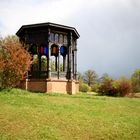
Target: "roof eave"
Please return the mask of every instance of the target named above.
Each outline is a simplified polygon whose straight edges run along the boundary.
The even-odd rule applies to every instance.
[[[78,39],[80,36],[76,29],[73,27],[62,25],[54,23],[48,22],[46,23],[33,24],[29,25],[24,25],[17,31],[16,35],[20,37],[21,32],[25,29],[36,27],[50,26],[55,27],[61,28],[74,31],[74,32],[76,35]]]

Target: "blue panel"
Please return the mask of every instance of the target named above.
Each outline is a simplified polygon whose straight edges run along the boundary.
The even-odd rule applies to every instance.
[[[63,54],[64,54],[64,50],[65,52],[63,45],[60,49],[60,53]]]
[[[48,52],[48,48],[46,47],[44,47],[44,53],[46,56]]]

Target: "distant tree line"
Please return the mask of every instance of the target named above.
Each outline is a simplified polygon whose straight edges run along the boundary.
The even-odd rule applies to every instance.
[[[132,75],[131,78],[129,78],[122,76],[122,77],[118,79],[114,79],[110,76],[108,74],[104,74],[100,77],[98,77],[98,76],[94,70],[88,70],[83,73],[84,74],[79,73],[78,80],[79,78],[79,87],[81,92],[96,92],[100,95],[117,96],[124,96],[130,93],[133,93],[140,92],[140,69],[136,69]]]

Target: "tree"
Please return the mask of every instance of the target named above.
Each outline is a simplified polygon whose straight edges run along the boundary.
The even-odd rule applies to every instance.
[[[99,91],[101,94],[102,95],[111,95],[112,93],[112,85],[113,79],[111,77],[110,78],[108,74],[104,74],[100,79],[100,84]]]
[[[94,83],[95,83],[97,76],[96,72],[92,70],[88,70],[84,73],[84,77],[83,75],[84,79],[84,81],[90,86]]]
[[[104,73],[99,79],[99,81],[98,79],[99,83],[102,83],[104,80],[109,79],[113,79],[106,73]]]
[[[132,75],[131,78],[133,89],[134,92],[140,92],[140,69],[136,69]]]
[[[0,77],[1,85],[3,88],[10,87],[14,87],[18,85],[20,81],[28,70],[29,70],[31,63],[32,63],[30,54],[26,51],[16,36],[9,36],[1,40],[0,43],[1,48],[0,49]]]

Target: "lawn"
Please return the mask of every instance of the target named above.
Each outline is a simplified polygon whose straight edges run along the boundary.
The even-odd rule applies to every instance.
[[[136,98],[123,98],[103,97],[99,96],[82,94],[78,95],[47,94],[37,93],[32,93],[25,91],[17,89],[10,90],[4,90],[0,92],[0,140],[75,140],[73,139],[80,140],[140,140],[140,99]]]

